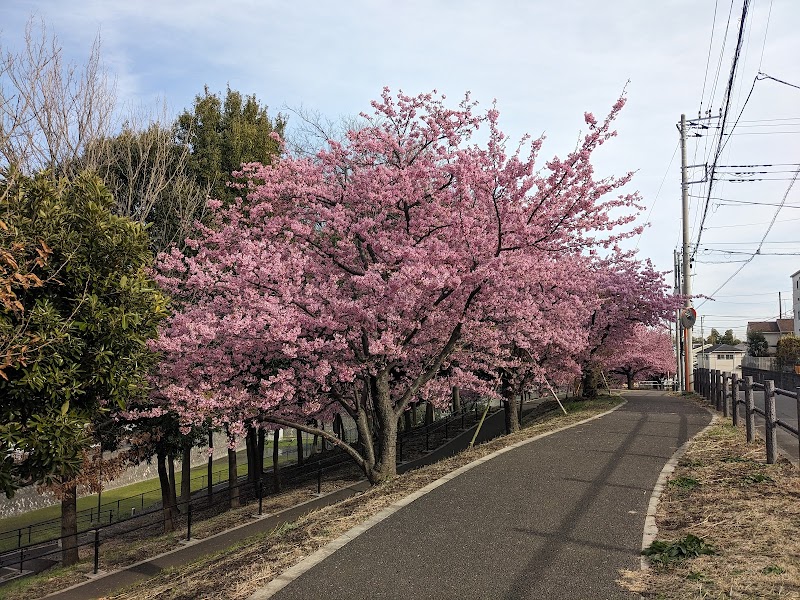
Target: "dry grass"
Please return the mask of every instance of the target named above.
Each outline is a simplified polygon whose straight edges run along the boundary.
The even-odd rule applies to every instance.
[[[645,571],[625,574],[623,579],[627,588],[640,592],[646,598],[673,599],[700,598],[800,598],[800,473],[785,459],[774,465],[767,465],[762,443],[747,445],[742,429],[718,422],[705,434],[696,440],[682,458],[663,494],[657,512],[658,540],[675,541],[689,534],[695,535],[715,548],[714,554],[653,567]]]
[[[430,466],[415,470],[382,485],[372,488],[360,495],[307,515],[272,532],[242,540],[239,544],[215,555],[205,557],[192,564],[166,572],[113,597],[119,599],[149,600],[157,598],[162,600],[217,599],[244,599],[287,569],[353,527],[365,521],[386,507],[452,471],[494,451],[535,435],[574,423],[605,411],[619,403],[619,398],[606,401],[572,404],[569,415],[555,414],[529,425],[520,432],[497,439]]]

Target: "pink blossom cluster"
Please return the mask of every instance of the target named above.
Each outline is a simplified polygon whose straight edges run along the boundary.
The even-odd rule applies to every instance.
[[[164,357],[158,377],[158,396],[186,422],[212,421],[235,432],[250,421],[306,425],[311,418],[329,420],[336,411],[350,414],[362,428],[377,422],[376,430],[393,432],[398,417],[414,402],[447,403],[452,385],[495,395],[499,371],[512,372],[518,382],[567,381],[613,337],[629,333],[636,323],[655,325],[672,305],[663,284],[663,275],[615,247],[619,240],[640,230],[628,227],[637,214],[639,197],[619,192],[632,176],[595,178],[591,155],[615,134],[610,125],[625,103],[621,98],[603,121],[586,114],[589,130],[573,153],[538,164],[536,160],[544,139],[526,140],[510,152],[495,106],[481,114],[469,96],[452,109],[435,93],[411,96],[384,91],[363,124],[310,158],[287,155],[272,165],[248,164],[242,166],[243,196],[227,208],[212,200],[214,222],[200,228],[184,254],[176,250],[159,258],[157,281],[174,296],[176,312],[154,346]],[[367,463],[380,463],[380,448],[358,454]],[[473,137],[480,128],[488,130],[488,141],[480,146]]]

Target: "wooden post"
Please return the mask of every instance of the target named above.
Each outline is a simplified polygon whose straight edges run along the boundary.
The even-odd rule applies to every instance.
[[[722,373],[722,389],[721,396],[723,411],[723,416],[727,418],[730,414],[729,410],[728,395],[728,379],[725,373]]]
[[[738,396],[740,385],[740,381],[736,373],[732,373],[731,378],[731,391],[732,413],[732,422],[734,426],[739,426]]]
[[[774,464],[777,458],[776,437],[776,422],[777,418],[776,413],[774,385],[774,380],[766,380],[764,385],[765,415],[765,431],[767,460],[767,464]]]
[[[796,389],[797,398],[796,401],[796,406],[797,422],[798,432],[800,432],[800,385]],[[800,450],[800,434],[798,437],[798,447]]]
[[[752,376],[746,376],[744,385],[745,397],[746,435],[748,443],[753,443],[754,441],[755,422],[753,394],[753,380]]]
[[[715,405],[716,393],[716,379],[713,371],[709,370],[708,376],[709,378],[709,394],[707,399],[710,404]]]
[[[716,381],[717,379],[716,389],[717,393],[716,398],[716,411],[722,411],[723,383],[723,375],[721,371],[715,369]]]

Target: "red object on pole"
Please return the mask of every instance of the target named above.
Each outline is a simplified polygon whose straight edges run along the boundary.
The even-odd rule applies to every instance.
[[[690,373],[689,356],[690,348],[689,344],[691,343],[689,332],[690,330],[684,327],[684,391],[688,392],[692,391],[691,377]]]

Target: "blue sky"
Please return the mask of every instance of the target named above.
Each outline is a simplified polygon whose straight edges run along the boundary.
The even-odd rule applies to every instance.
[[[244,93],[254,93],[273,113],[302,106],[335,119],[365,110],[384,86],[414,94],[436,88],[455,100],[469,90],[485,107],[496,98],[504,130],[512,136],[548,134],[543,156],[566,153],[575,145],[585,110],[603,116],[626,84],[629,102],[618,121],[619,136],[597,156],[600,173],[638,172],[629,188],[641,191],[652,226],[637,240],[642,256],[649,256],[663,271],[672,269],[672,252],[680,238],[680,158],[675,124],[682,112],[695,117],[702,101],[717,112],[729,72],[742,0],[607,0],[603,2],[584,0],[401,1],[291,2],[244,0],[133,0],[126,2],[91,0],[0,0],[0,41],[5,49],[19,48],[25,23],[33,15],[41,17],[63,46],[66,57],[81,62],[99,32],[104,62],[116,79],[121,106],[153,105],[164,98],[174,114],[189,106],[204,86],[223,93],[227,85]],[[732,328],[743,338],[747,320],[774,318],[778,313],[778,291],[783,291],[785,310],[791,313],[789,276],[800,268],[800,256],[767,256],[775,252],[800,252],[800,208],[783,208],[757,256],[709,302],[699,307],[707,330]],[[737,129],[719,164],[800,164],[800,90],[768,79],[757,82]],[[730,114],[737,115],[759,70],[800,86],[799,3],[794,0],[752,0]],[[693,292],[711,295],[742,263],[707,264],[711,261],[747,259],[747,254],[723,254],[719,251],[750,252],[763,237],[778,207],[711,201],[698,253]],[[779,181],[716,184],[712,196],[731,200],[780,203],[795,167],[787,166]],[[711,145],[705,137],[689,143],[689,164],[706,162]],[[691,201],[692,239],[696,241],[702,198]],[[800,183],[787,195],[786,204],[800,205]],[[702,196],[705,186],[693,185],[690,193]],[[731,13],[727,39],[723,34]]]

